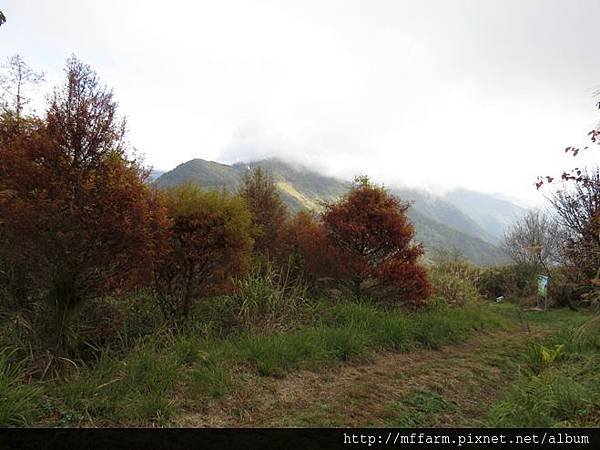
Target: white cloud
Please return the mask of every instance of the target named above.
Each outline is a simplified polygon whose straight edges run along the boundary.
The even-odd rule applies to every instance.
[[[596,1],[378,1],[255,1],[188,2],[110,1],[103,2],[10,0],[1,6],[9,21],[0,30],[3,56],[19,52],[34,66],[47,70],[52,81],[58,79],[64,59],[72,52],[95,67],[105,82],[113,87],[130,124],[130,139],[156,168],[168,169],[195,156],[229,162],[276,155],[317,167],[341,177],[367,172],[388,184],[397,182],[446,188],[458,186],[533,198],[537,195],[532,185],[537,175],[558,172],[575,162],[561,153],[565,146],[585,142],[585,134],[596,116],[591,91],[600,84],[600,62],[594,57],[600,32],[595,23],[600,7]]]

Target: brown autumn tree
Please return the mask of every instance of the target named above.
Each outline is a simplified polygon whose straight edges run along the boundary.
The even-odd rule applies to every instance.
[[[331,264],[337,264],[337,257],[338,249],[328,240],[323,224],[313,212],[301,210],[288,220],[283,226],[282,237],[278,256],[280,261],[285,264],[293,280],[307,282],[309,287],[316,288],[318,279],[331,276]]]
[[[336,251],[336,261],[329,265],[330,274],[338,280],[357,297],[368,296],[392,303],[398,303],[410,306],[421,306],[431,292],[424,268],[418,265],[417,260],[423,252],[422,245],[413,245],[414,228],[408,221],[405,213],[409,205],[392,196],[382,187],[375,186],[365,177],[358,177],[350,192],[339,201],[325,205],[322,221],[326,238]]]
[[[72,57],[66,62],[66,83],[54,91],[45,117],[26,120],[27,126],[12,127],[10,118],[4,117],[0,132],[0,215],[2,219],[2,257],[7,266],[18,269],[26,287],[14,301],[18,304],[28,304],[36,314],[31,319],[46,341],[57,353],[67,350],[69,324],[80,307],[89,299],[109,293],[122,292],[136,283],[152,265],[157,245],[156,236],[167,216],[159,198],[146,185],[147,171],[127,156],[124,121],[119,119],[112,92],[103,87],[91,68]]]
[[[277,255],[278,249],[282,235],[282,229],[287,217],[287,209],[280,196],[271,174],[265,173],[259,166],[246,173],[243,183],[238,192],[244,199],[252,216],[254,247],[255,251],[269,260]]]
[[[164,252],[157,262],[154,274],[154,286],[156,298],[163,314],[172,326],[178,327],[185,324],[195,301],[215,294],[226,292],[231,286],[232,277],[243,274],[248,267],[252,247],[251,230],[251,216],[242,198],[224,192],[204,191],[196,186],[189,184],[169,189],[164,192],[170,222],[163,236],[166,246]]]
[[[594,285],[597,291],[600,284],[600,172],[598,167],[588,169],[579,167],[569,170],[564,170],[560,178],[565,184],[549,196],[549,200],[563,229],[563,260],[570,269],[570,273],[575,282],[586,285]],[[600,145],[600,127],[596,127],[588,132],[588,137],[592,146]],[[592,150],[589,146],[580,147],[570,146],[565,148],[565,153],[569,153],[574,157],[583,152],[588,152]],[[536,185],[537,189],[548,183],[552,183],[556,177],[552,176],[539,176]],[[600,110],[600,101],[596,105]]]

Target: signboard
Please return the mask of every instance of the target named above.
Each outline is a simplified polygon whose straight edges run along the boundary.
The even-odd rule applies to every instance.
[[[538,278],[538,295],[543,298],[546,298],[547,294],[548,281],[549,277],[544,275],[539,275]]]

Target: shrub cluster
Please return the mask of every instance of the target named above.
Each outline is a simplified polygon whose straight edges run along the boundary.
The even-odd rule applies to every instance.
[[[529,264],[514,264],[510,265],[489,267],[482,270],[478,278],[477,285],[484,296],[492,299],[501,296],[509,298],[527,298],[535,295],[537,291],[537,278],[540,273],[540,269],[538,266]]]
[[[548,299],[551,305],[575,309],[575,305],[589,306],[594,304],[594,290],[570,281],[570,269],[563,267],[552,267],[549,272],[543,267],[538,264],[521,263],[502,266],[488,267],[480,270],[477,279],[476,284],[481,293],[487,298],[492,299],[502,296],[510,300],[526,303],[531,306],[536,305],[537,293],[537,284],[538,276],[544,274],[550,276],[548,288]]]
[[[436,250],[433,255],[428,277],[432,287],[432,298],[430,302],[432,306],[463,306],[467,304],[478,300],[481,295],[477,285],[480,276],[481,270],[473,265],[456,252],[441,250]]]
[[[73,344],[69,332],[70,324],[82,306],[94,298],[111,293],[125,292],[150,276],[156,255],[157,232],[167,220],[165,208],[157,195],[145,184],[146,172],[137,161],[128,157],[124,136],[124,123],[116,117],[116,105],[109,90],[100,85],[94,71],[72,57],[67,63],[67,83],[53,92],[45,117],[22,117],[7,110],[3,112],[0,129],[0,272],[3,290],[3,307],[19,313],[40,338],[37,347],[46,346],[52,353],[66,353]]]
[[[158,324],[172,330],[201,326],[190,318],[195,311],[223,308],[221,328],[274,330],[288,327],[289,318],[300,320],[305,310],[306,286],[317,289],[325,278],[327,288],[386,305],[422,306],[430,291],[425,269],[416,262],[424,250],[411,242],[415,231],[404,214],[409,206],[363,178],[338,202],[325,204],[321,215],[301,213],[290,219],[272,178],[258,170],[249,173],[239,192],[206,192],[189,184],[161,191],[147,182],[148,171],[132,155],[125,134],[125,122],[119,118],[113,92],[102,86],[93,70],[73,57],[66,64],[66,82],[52,92],[46,114],[28,116],[5,105],[0,118],[0,283],[1,313],[10,319],[0,332],[11,329],[16,341],[22,340],[42,358],[36,363],[44,374],[56,360],[74,365],[73,357],[85,358],[98,352],[82,348],[98,348],[152,332]],[[134,303],[153,300],[161,317]],[[131,315],[142,318],[133,329],[126,329]]]

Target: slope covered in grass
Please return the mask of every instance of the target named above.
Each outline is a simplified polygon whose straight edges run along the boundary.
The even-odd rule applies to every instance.
[[[48,408],[52,412],[46,419],[48,425],[167,425],[185,410],[202,409],[209,400],[234,393],[251,377],[283,377],[292,372],[304,369],[315,370],[369,360],[377,353],[387,350],[408,352],[420,348],[431,349],[464,341],[477,330],[496,329],[505,326],[505,321],[488,305],[473,305],[461,308],[413,313],[401,311],[380,311],[369,305],[347,303],[323,308],[319,321],[312,326],[279,333],[246,333],[223,340],[208,340],[190,336],[170,337],[159,334],[152,338],[141,340],[127,356],[105,354],[96,367],[85,369],[73,374],[65,381],[47,388]]]
[[[26,383],[15,362],[6,357],[0,360],[0,417],[3,425],[90,426],[547,426],[596,426],[600,395],[597,320],[590,322],[590,314],[561,310],[527,313],[515,306],[471,302],[462,307],[433,309],[411,313],[403,310],[382,311],[368,304],[346,302],[337,304],[320,303],[313,306],[313,321],[280,331],[251,328],[218,338],[193,329],[177,336],[163,329],[139,338],[120,349],[102,350],[96,363],[82,366],[61,380]]]
[[[490,327],[473,334],[465,341],[432,349],[414,348],[407,352],[401,351],[376,352],[337,367],[289,371],[283,378],[257,377],[245,379],[246,388],[234,394],[226,394],[220,399],[215,399],[204,408],[188,408],[188,413],[177,423],[196,426],[363,426],[409,427],[438,426],[496,426],[498,405],[513,414],[504,418],[513,426],[541,426],[548,423],[544,414],[527,414],[538,421],[519,423],[520,408],[536,411],[548,405],[549,401],[534,390],[529,392],[527,401],[505,394],[517,388],[540,368],[540,346],[553,346],[552,341],[557,336],[570,333],[589,320],[590,315],[557,310],[540,313],[525,313],[510,305],[495,305],[495,312],[506,318],[502,327]],[[589,390],[571,389],[565,384],[563,390],[573,390],[570,413],[575,413],[565,425],[594,425]],[[588,371],[594,367],[578,368],[580,382],[587,377],[589,389],[598,384]]]

